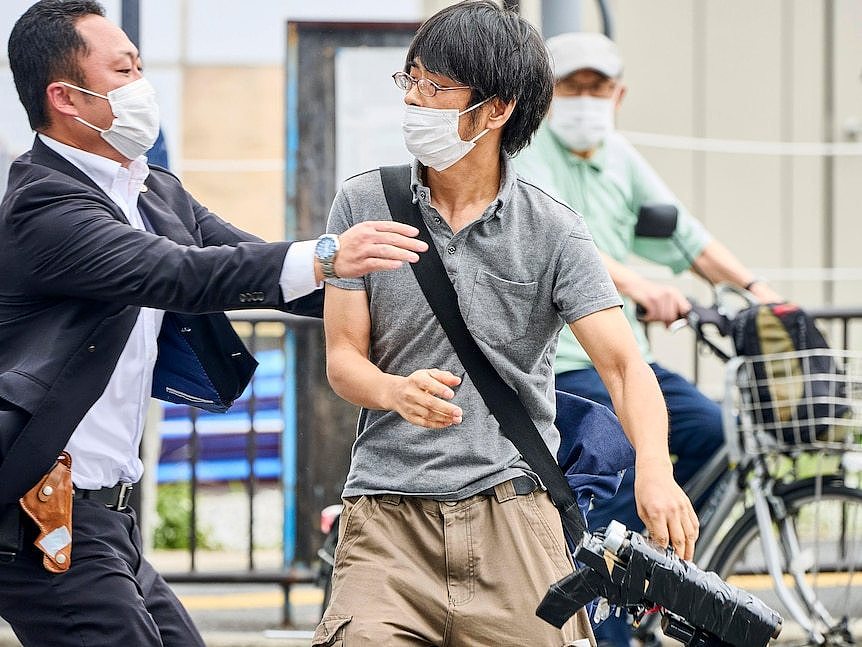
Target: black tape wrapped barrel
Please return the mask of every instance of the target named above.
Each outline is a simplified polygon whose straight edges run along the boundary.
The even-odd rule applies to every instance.
[[[673,554],[653,547],[636,533],[624,532],[624,539],[607,552],[616,556],[608,562],[605,557],[606,545],[601,537],[592,537],[577,549],[575,557],[582,565],[576,572],[553,584],[537,610],[537,616],[560,628],[578,609],[597,597],[607,598],[610,603],[623,606],[650,608],[657,605],[666,610],[665,619],[681,618],[695,630],[716,638],[703,644],[737,647],[764,647],[781,632],[782,617],[752,594],[727,584],[714,573],[703,571]]]
[[[725,582],[715,573],[702,571],[689,563],[660,551],[645,543],[639,536],[635,536],[637,543],[632,545],[632,559],[645,559],[651,563],[647,568],[647,587],[644,593],[645,598],[684,618],[692,625],[710,633],[733,645],[766,645],[782,626],[782,618],[758,598]]]

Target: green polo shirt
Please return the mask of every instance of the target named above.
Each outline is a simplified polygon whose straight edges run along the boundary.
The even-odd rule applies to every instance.
[[[677,274],[689,268],[689,262],[678,246],[682,247],[690,259],[696,258],[710,240],[710,234],[682,205],[657,174],[627,140],[617,133],[612,133],[597,152],[588,161],[574,154],[543,124],[528,147],[514,159],[518,174],[535,183],[582,214],[598,248],[618,261],[625,262],[631,254],[668,267]],[[634,231],[640,206],[649,202],[673,203],[679,208],[679,216],[675,237],[678,245],[669,239],[654,239],[635,237]],[[591,367],[592,363],[568,327],[563,327],[556,354],[555,373]],[[625,313],[635,334],[641,352],[646,361],[653,362],[643,327],[636,320],[634,304],[626,298]]]

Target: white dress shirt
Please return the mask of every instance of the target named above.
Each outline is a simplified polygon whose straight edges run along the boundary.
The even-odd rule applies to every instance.
[[[157,341],[164,313],[158,309],[143,307],[104,392],[85,415],[73,433],[66,447],[73,460],[72,468],[74,485],[85,490],[112,486],[121,481],[138,482],[143,472],[143,465],[138,455],[151,392],[153,372],[157,356]],[[137,204],[138,197],[149,172],[145,156],[132,161],[127,168],[112,160],[63,144],[40,133],[40,140],[92,179],[123,212],[132,227],[141,230],[145,229]],[[285,302],[309,293],[318,287],[314,279],[313,264],[314,241],[303,241],[290,246],[283,265],[280,284]]]

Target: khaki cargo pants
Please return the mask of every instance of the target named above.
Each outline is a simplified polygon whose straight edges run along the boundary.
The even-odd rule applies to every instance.
[[[348,647],[412,646],[461,647],[595,647],[595,642],[583,609],[560,630],[539,619],[534,611],[551,583],[572,572],[559,515],[544,491],[517,496],[510,481],[495,487],[495,496],[476,496],[454,503],[394,495],[366,496],[347,500],[341,520],[340,539],[336,553],[331,602],[311,642],[315,646]]]

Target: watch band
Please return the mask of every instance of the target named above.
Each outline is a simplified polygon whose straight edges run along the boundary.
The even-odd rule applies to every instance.
[[[745,291],[750,291],[753,286],[758,283],[766,283],[765,279],[761,277],[753,277],[744,287]]]
[[[325,279],[339,278],[335,270],[335,263],[340,247],[338,236],[331,234],[323,234],[318,239],[314,253],[320,264],[322,274]]]
[[[334,262],[334,257],[327,259],[319,259],[320,261],[322,274],[325,279],[340,278],[335,271]]]

